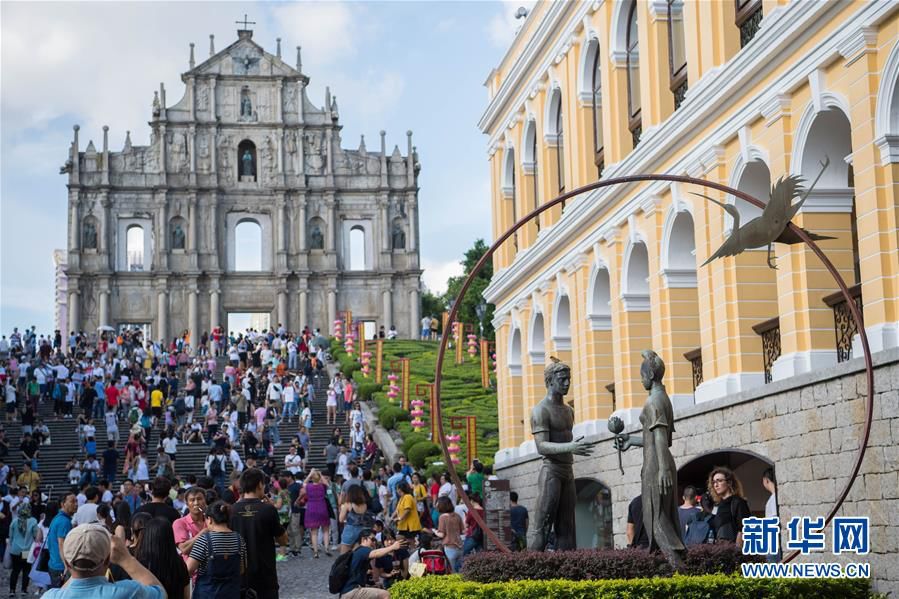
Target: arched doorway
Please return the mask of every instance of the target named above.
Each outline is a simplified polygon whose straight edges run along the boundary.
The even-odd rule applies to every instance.
[[[577,548],[589,548],[604,549],[613,547],[612,510],[611,490],[596,479],[584,478],[575,480],[577,495],[577,501],[575,510],[576,534]]]
[[[712,469],[718,466],[724,466],[732,470],[742,485],[745,497],[754,516],[764,516],[765,504],[769,496],[761,484],[762,475],[765,470],[775,466],[773,462],[758,454],[745,450],[730,448],[724,448],[702,454],[691,460],[678,469],[678,485],[679,497],[686,485],[693,485],[699,493],[705,492],[708,475]]]

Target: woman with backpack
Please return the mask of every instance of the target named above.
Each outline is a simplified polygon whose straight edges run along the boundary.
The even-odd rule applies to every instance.
[[[368,513],[368,497],[362,486],[352,484],[346,492],[346,500],[341,506],[338,521],[344,525],[340,540],[340,554],[348,553],[357,542],[363,529],[370,527],[373,519]]]
[[[716,504],[714,512],[713,526],[716,531],[716,543],[729,542],[742,546],[742,523],[744,519],[751,516],[748,503],[744,497],[742,485],[731,470],[726,467],[720,466],[713,469],[708,478],[708,487],[712,499]]]
[[[239,533],[232,531],[229,527],[231,512],[230,506],[222,501],[216,501],[205,510],[206,526],[205,532],[197,537],[190,551],[187,562],[187,568],[191,575],[198,573],[192,597],[196,599],[239,599],[241,595],[241,577],[246,569],[247,559],[246,543]],[[238,569],[234,567],[234,557],[239,559],[240,565]]]
[[[461,572],[463,543],[461,536],[464,525],[461,517],[455,511],[451,500],[446,495],[437,499],[437,509],[439,513],[438,528],[433,532],[441,541],[443,549],[452,567],[452,572],[457,573]]]

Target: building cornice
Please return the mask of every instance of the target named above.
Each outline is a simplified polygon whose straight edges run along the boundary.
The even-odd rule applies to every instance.
[[[698,164],[705,168],[721,156],[717,148],[735,136],[741,127],[757,118],[763,118],[763,109],[778,103],[783,107],[781,95],[807,82],[809,74],[823,64],[830,62],[837,51],[858,29],[878,23],[899,8],[899,3],[865,3],[826,38],[812,48],[799,60],[791,63],[778,77],[779,87],[770,94],[760,95],[734,110],[735,105],[745,99],[745,91],[753,82],[770,74],[784,64],[781,55],[795,52],[795,47],[812,38],[827,22],[826,14],[841,5],[831,3],[793,2],[767,16],[755,41],[720,68],[715,77],[705,77],[697,83],[696,90],[682,107],[645,137],[637,147],[621,161],[605,168],[604,179],[626,174],[658,172],[661,164],[695,142],[694,132],[717,120],[723,112],[733,111],[703,138],[708,140],[681,154],[679,159],[664,171],[673,173],[694,172]],[[519,252],[513,265],[496,274],[484,293],[485,299],[499,308],[516,297],[509,294],[519,288],[518,294],[529,294],[534,285],[533,281],[522,288],[521,283],[542,273],[557,271],[572,252],[586,251],[595,243],[605,238],[613,224],[625,221],[653,189],[652,185],[616,208],[614,203],[638,185],[633,183],[590,191],[576,202],[572,202],[564,217],[551,228],[544,228],[533,245]],[[567,247],[569,240],[578,237],[585,230],[594,231],[581,240],[576,247]]]

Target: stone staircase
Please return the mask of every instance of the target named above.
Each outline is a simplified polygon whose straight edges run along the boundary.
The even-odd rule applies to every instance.
[[[39,404],[39,414],[50,429],[52,444],[42,446],[39,461],[39,471],[42,477],[42,491],[55,498],[70,488],[66,464],[74,454],[81,460],[85,457],[79,447],[75,419],[54,420],[51,401]],[[325,425],[328,378],[324,372],[314,378],[315,398],[311,406],[313,414],[313,425],[310,431],[310,451],[307,457],[307,468],[326,469],[326,464],[323,452],[334,426]],[[205,475],[205,461],[211,447],[204,444],[179,444],[177,450],[176,472],[180,476]],[[274,459],[278,469],[282,469],[292,440],[299,429],[299,419],[296,415],[291,423],[284,421],[279,426],[281,444],[274,447]],[[17,424],[10,424],[5,427],[10,450],[6,463],[20,470],[22,461],[19,446],[21,439],[21,427]],[[127,440],[129,428],[127,422],[119,421],[118,448],[121,454],[118,466],[117,481],[122,481],[121,471],[124,461],[124,445]],[[162,429],[156,426],[151,432],[147,445],[151,478],[156,473],[151,469],[155,462],[156,449]],[[98,458],[106,448],[106,432],[105,421],[95,421]],[[343,422],[343,416],[338,416],[338,423],[344,438],[349,444],[349,426]],[[221,381],[226,358],[217,358],[216,378]],[[238,452],[243,460],[247,459],[242,447],[237,447]],[[82,410],[76,406],[75,417]],[[257,464],[261,467],[263,462],[257,460]]]

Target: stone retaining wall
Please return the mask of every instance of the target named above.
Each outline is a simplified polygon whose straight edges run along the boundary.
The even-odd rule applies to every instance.
[[[863,361],[854,359],[827,370],[805,374],[736,395],[677,411],[672,451],[679,468],[706,452],[731,449],[748,450],[774,462],[779,485],[778,504],[782,523],[794,516],[826,516],[847,480],[857,455],[865,412],[866,387]],[[828,526],[826,552],[796,558],[800,561],[869,562],[877,591],[899,593],[899,452],[899,349],[875,353],[875,399],[873,421],[867,452],[860,473],[838,516],[869,516],[871,525],[871,555],[846,558],[830,554],[831,530]],[[619,472],[617,455],[608,432],[587,437],[598,442],[593,457],[576,457],[574,469],[576,478],[594,478],[611,488],[615,547],[625,546],[626,511],[630,499],[639,494],[642,454],[638,447],[623,455],[624,475]],[[536,498],[540,459],[532,454],[496,464],[498,477],[510,480],[523,505],[532,511]],[[744,486],[760,484],[756,481],[742,481]]]

